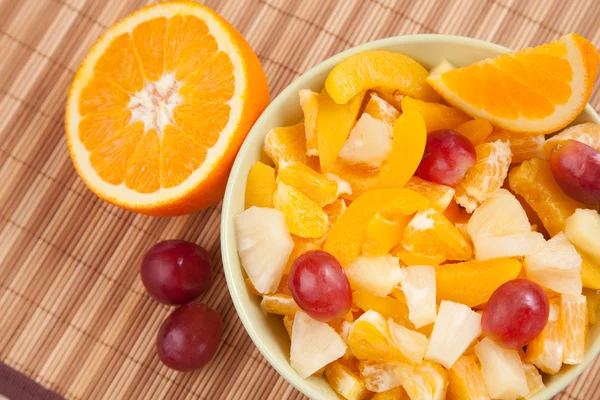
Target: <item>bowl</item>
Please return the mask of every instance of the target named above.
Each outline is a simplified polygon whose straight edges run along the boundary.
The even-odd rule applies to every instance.
[[[244,195],[247,176],[251,167],[260,159],[265,136],[270,129],[297,123],[303,117],[298,96],[300,88],[320,91],[330,70],[341,61],[354,54],[372,50],[386,50],[400,52],[411,56],[429,69],[445,58],[457,66],[465,66],[479,60],[510,51],[506,48],[489,42],[457,36],[428,34],[395,37],[379,40],[348,49],[322,62],[305,73],[283,90],[266,109],[251,130],[238,154],[230,174],[222,207],[221,238],[223,267],[229,290],[238,314],[246,330],[257,347],[272,366],[289,382],[308,397],[320,400],[340,400],[324,378],[311,377],[303,380],[291,367],[289,361],[290,342],[280,316],[265,315],[260,307],[260,298],[249,293],[244,281],[244,272],[238,257],[233,218],[244,209]],[[546,388],[530,399],[535,400],[550,399],[581,373],[600,352],[600,323],[589,329],[586,352],[583,362],[574,366],[564,366],[560,373],[545,379]],[[590,122],[600,123],[600,118],[589,104],[573,123]]]

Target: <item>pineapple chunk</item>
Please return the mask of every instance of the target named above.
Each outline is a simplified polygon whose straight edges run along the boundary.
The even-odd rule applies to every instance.
[[[526,213],[521,204],[512,193],[505,189],[498,189],[493,195],[482,203],[473,213],[467,224],[467,229],[470,236],[475,240],[480,237],[489,236],[499,237],[527,233],[531,232],[531,226]]]
[[[446,59],[442,59],[442,61],[431,69],[429,73],[429,76],[433,76],[442,74],[451,70],[455,68],[455,66],[447,60]]]
[[[528,395],[529,390],[522,362],[517,351],[503,348],[487,337],[475,346],[475,352],[481,364],[482,375],[486,387],[491,397],[495,399],[508,400],[513,400]]]
[[[292,296],[284,294],[276,293],[278,294],[268,294],[264,295],[260,303],[262,310],[268,313],[282,315],[288,315],[293,316],[297,311],[301,311],[299,307],[294,300]]]
[[[549,317],[544,329],[529,343],[526,349],[526,361],[533,364],[542,371],[548,374],[554,374],[558,372],[562,366],[563,354],[563,342],[561,337],[561,333],[558,322],[560,311],[559,305],[556,304],[557,299],[551,299]]]
[[[380,120],[388,124],[393,124],[396,119],[400,116],[399,112],[394,106],[383,99],[375,92],[370,92],[370,97],[365,107],[364,112],[368,114],[372,117],[376,119]]]
[[[373,392],[384,392],[395,388],[401,386],[401,383],[397,375],[395,365],[387,363],[374,363],[366,361],[359,361],[358,366],[362,378],[364,379],[367,389]]]
[[[482,261],[495,258],[508,257],[526,256],[534,252],[538,251],[545,246],[546,242],[543,235],[538,232],[529,232],[525,233],[517,234],[507,236],[497,237],[480,237],[474,240],[475,253],[477,261]]]
[[[291,344],[291,366],[297,371],[301,378],[306,378],[332,362],[343,356],[346,351],[346,345],[343,340],[337,332],[327,324],[313,319],[303,312],[299,311],[295,316],[293,326]]]
[[[359,400],[368,399],[371,394],[365,385],[365,382],[358,376],[345,364],[339,361],[334,361],[325,368],[325,375],[331,387],[339,394],[348,400]]]
[[[449,383],[447,399],[450,400],[489,400],[490,398],[485,387],[480,367],[474,355],[464,355],[460,357],[448,371],[448,375]]]
[[[365,257],[359,257],[346,268],[345,271],[353,290],[363,290],[371,293],[377,296],[383,297],[387,296],[402,279],[406,277],[406,272],[400,267],[398,258],[388,255],[373,258]]]
[[[456,361],[465,351],[469,346],[481,333],[481,315],[473,311],[467,306],[449,301],[442,301],[439,310],[434,326],[425,358],[429,360],[438,362],[447,368],[451,368]]]
[[[526,270],[527,278],[547,288],[559,293],[576,294],[581,294],[582,290],[582,284],[581,271],[582,259],[575,248],[569,241],[565,235],[561,232],[548,241],[542,248],[526,257],[524,265]]]
[[[448,383],[448,377],[446,371],[439,365],[430,361],[423,361],[423,363],[416,365],[413,369],[405,368],[396,370],[403,386],[411,400],[445,400]]]
[[[523,366],[529,390],[528,395],[524,398],[529,398],[540,391],[545,388],[542,377],[538,370],[534,365],[527,363],[523,363]]]
[[[403,326],[396,324],[392,319],[388,319],[388,326],[392,342],[404,355],[409,360],[415,363],[421,363],[426,353],[429,342],[426,336],[421,333],[411,330]]]
[[[364,113],[351,131],[348,139],[342,148],[339,153],[339,158],[347,164],[352,165],[361,164],[377,170],[388,157],[392,149],[392,124],[373,118],[370,114]]]
[[[600,216],[597,211],[588,209],[577,209],[574,214],[567,218],[565,228],[565,233],[568,239],[591,257],[595,263],[600,264]]]
[[[411,266],[404,268],[406,276],[401,283],[401,288],[405,295],[409,311],[409,319],[417,329],[434,322],[436,318],[436,295],[435,268],[432,266]]]
[[[562,361],[566,364],[578,364],[582,362],[584,354],[587,325],[587,313],[586,296],[580,295],[570,295],[562,294],[559,321],[559,327],[564,345]]]
[[[235,216],[237,247],[242,264],[255,289],[262,294],[275,292],[283,275],[287,260],[291,253],[294,245],[286,224],[285,215],[280,211],[268,208],[252,207]]]

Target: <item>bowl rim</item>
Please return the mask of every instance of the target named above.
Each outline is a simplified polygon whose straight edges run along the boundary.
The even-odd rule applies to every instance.
[[[266,108],[250,130],[236,157],[232,168],[230,172],[222,205],[221,230],[220,239],[223,268],[229,292],[233,302],[236,312],[252,341],[273,368],[287,381],[302,393],[312,399],[318,399],[321,394],[297,375],[291,376],[283,371],[284,364],[273,357],[254,328],[245,309],[245,305],[239,300],[238,289],[231,271],[231,258],[239,260],[237,250],[228,238],[236,235],[228,224],[233,218],[230,204],[234,195],[234,186],[239,176],[243,164],[241,155],[247,152],[250,147],[254,137],[260,135],[263,130],[262,126],[270,119],[270,109],[275,109],[278,104],[283,102],[291,95],[295,95],[299,89],[307,87],[307,82],[320,72],[331,69],[345,58],[358,53],[379,48],[384,48],[393,45],[428,43],[435,41],[438,45],[450,44],[470,47],[502,53],[511,52],[509,48],[484,40],[462,36],[441,34],[414,34],[389,37],[372,41],[349,48],[322,61],[309,69],[287,85]],[[547,386],[543,397],[539,397],[541,393],[534,395],[531,400],[549,399],[559,393],[572,381],[579,376],[600,352],[600,340],[596,345],[587,351],[582,362],[576,365],[570,366],[566,373],[556,378],[551,386]],[[600,117],[588,102],[582,112],[590,115],[593,121],[600,124]]]

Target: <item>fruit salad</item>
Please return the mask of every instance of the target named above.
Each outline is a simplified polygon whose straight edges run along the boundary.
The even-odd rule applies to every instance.
[[[600,293],[600,126],[592,123],[574,124],[590,96],[598,70],[599,54],[588,41],[574,33],[546,45],[506,54],[458,69],[447,60],[430,70],[405,54],[387,51],[372,51],[353,55],[332,69],[321,92],[301,90],[298,98],[305,118],[295,125],[271,129],[265,136],[263,161],[252,166],[247,179],[244,211],[235,217],[237,244],[249,291],[259,297],[264,312],[279,315],[290,338],[290,364],[302,378],[322,375],[344,399],[526,399],[544,388],[544,378],[584,359],[588,324],[596,324]]]

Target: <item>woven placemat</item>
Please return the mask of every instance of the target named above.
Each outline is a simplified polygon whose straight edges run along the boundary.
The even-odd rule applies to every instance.
[[[64,107],[68,86],[83,56],[95,40],[110,24],[148,2],[141,0],[0,0],[0,360],[50,389],[70,399],[199,399],[299,399],[304,398],[271,368],[252,343],[238,319],[226,287],[220,260],[219,235],[220,206],[180,218],[153,218],[130,213],[104,203],[89,192],[74,171],[66,149],[63,125]],[[418,33],[447,33],[486,39],[514,49],[554,40],[568,32],[578,32],[600,46],[600,8],[596,0],[548,1],[475,0],[401,1],[369,0],[361,1],[207,0],[206,4],[228,19],[250,42],[264,65],[273,98],[298,75],[326,58],[345,49],[377,38]],[[193,241],[207,248],[218,271],[204,300],[225,318],[222,348],[208,368],[195,373],[178,373],[163,367],[154,352],[156,331],[171,308],[159,305],[145,294],[137,273],[141,256],[155,241],[174,238]],[[562,399],[597,399],[600,379],[600,359],[558,397]],[[596,89],[590,103],[598,109],[600,97]]]

